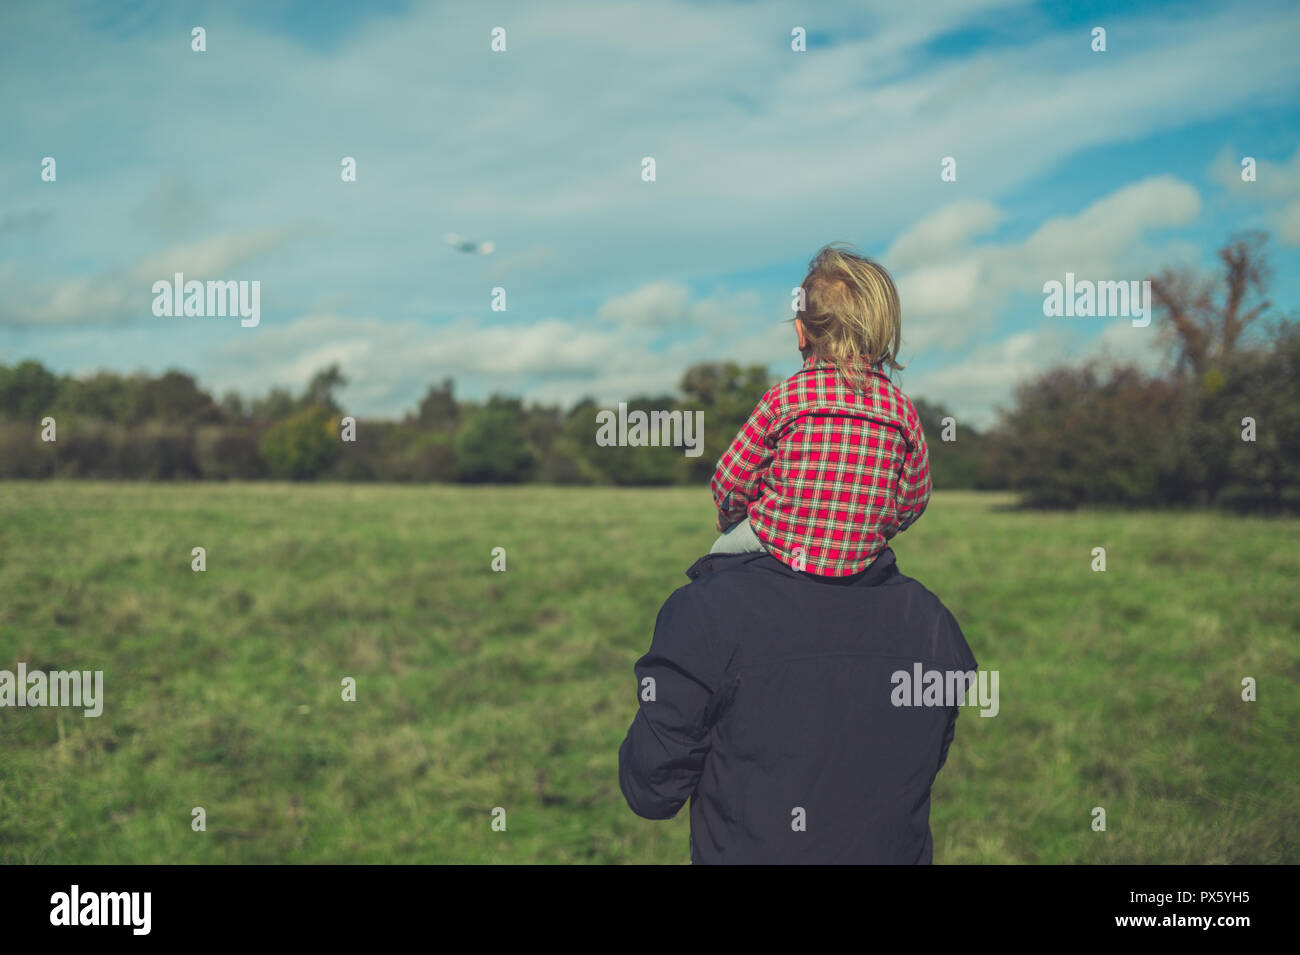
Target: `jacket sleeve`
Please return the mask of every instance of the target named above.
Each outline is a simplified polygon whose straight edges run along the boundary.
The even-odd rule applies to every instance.
[[[944,738],[942,742],[939,761],[936,769],[936,773],[945,765],[949,749],[955,735],[955,726],[959,713],[959,707],[953,706],[951,710]]]
[[[730,523],[746,518],[749,503],[757,499],[763,473],[771,463],[774,451],[768,439],[775,422],[776,415],[770,392],[764,396],[719,461],[711,482],[711,489],[717,509]]]
[[[945,607],[941,615],[941,625],[945,628],[951,651],[957,659],[957,665],[965,672],[975,673],[978,679],[978,663],[972,652],[956,619]],[[955,736],[955,726],[960,713],[961,706],[953,706],[942,742],[940,756],[936,773],[944,766],[952,742]]]
[[[696,789],[709,749],[709,715],[711,701],[719,682],[720,670],[710,656],[707,629],[694,602],[688,595],[689,585],[671,596],[658,615],[651,648],[635,665],[639,710],[619,750],[619,784],[629,806],[637,815],[654,820],[673,817]]]

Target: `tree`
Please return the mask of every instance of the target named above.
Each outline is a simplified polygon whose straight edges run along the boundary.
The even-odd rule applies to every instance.
[[[295,401],[289,392],[280,388],[273,388],[265,397],[253,399],[251,406],[251,417],[255,420],[261,422],[277,422],[286,419],[295,412]]]
[[[473,482],[517,483],[530,480],[538,463],[537,454],[528,444],[519,426],[520,404],[517,400],[493,397],[486,406],[476,411],[458,433],[454,445],[457,468],[462,480]]]
[[[1248,232],[1231,240],[1217,252],[1224,269],[1221,298],[1218,281],[1187,270],[1166,269],[1153,279],[1151,289],[1155,306],[1163,315],[1162,339],[1173,347],[1179,372],[1190,372],[1212,390],[1219,376],[1213,374],[1234,354],[1247,331],[1272,305],[1264,296],[1271,274],[1265,252],[1267,236],[1260,232]]]
[[[149,420],[179,423],[190,423],[220,420],[221,412],[209,394],[200,390],[192,377],[176,370],[170,370],[158,378],[144,379],[140,394],[139,405],[136,410],[137,420]]]
[[[944,405],[914,397],[913,402],[921,422],[930,456],[932,481],[936,489],[987,489],[1000,486],[1002,482],[987,468],[988,450],[988,437],[966,422],[962,421]],[[945,427],[943,421],[952,417],[955,430],[954,441],[943,441]]]
[[[27,360],[11,369],[0,365],[0,412],[27,420],[37,420],[53,408],[60,392],[60,383],[58,378],[37,361]]]
[[[273,426],[264,434],[259,444],[259,450],[274,476],[296,480],[312,479],[326,470],[342,451],[337,422],[328,408],[321,406],[309,406]]]
[[[1194,459],[1194,474],[1208,502],[1239,510],[1252,511],[1300,510],[1300,322],[1279,322],[1265,344],[1239,351],[1223,364],[1218,387],[1212,393],[1201,389],[1195,395],[1186,444]]]
[[[681,379],[680,388],[685,396],[679,406],[687,412],[699,410],[704,412],[704,446],[701,456],[688,459],[684,466],[684,478],[691,482],[709,481],[717,462],[774,380],[766,367],[758,365],[742,366],[734,362],[697,364],[689,368]]]
[[[243,421],[248,414],[243,397],[237,391],[228,390],[221,400],[220,405],[223,414],[232,421]]]
[[[128,424],[136,402],[133,397],[131,382],[113,372],[101,372],[83,379],[73,379],[68,382],[60,397],[59,410],[102,421],[123,424]]]
[[[570,419],[569,437],[580,438],[588,462],[616,484],[641,486],[671,484],[682,474],[684,458],[684,448],[667,444],[641,446],[597,445],[596,440],[596,411],[584,419]],[[640,410],[648,415],[656,411],[674,411],[677,403],[672,395],[632,396],[625,402],[627,415]],[[661,432],[652,437],[657,443],[665,437]],[[646,440],[652,440],[651,429],[647,429]],[[602,409],[617,415],[617,408]],[[679,435],[672,433],[669,438],[674,439]]]
[[[458,422],[458,408],[453,393],[453,382],[451,378],[445,378],[439,385],[431,385],[418,407],[417,419],[421,427],[436,431],[454,431]]]
[[[317,372],[310,381],[299,403],[299,407],[319,406],[336,415],[342,411],[333,398],[334,389],[345,387],[348,381],[342,374],[337,363]]]

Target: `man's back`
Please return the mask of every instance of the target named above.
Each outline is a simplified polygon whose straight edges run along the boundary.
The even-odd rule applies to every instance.
[[[652,647],[636,666],[641,708],[620,750],[620,785],[633,811],[649,818],[670,818],[691,796],[692,861],[702,863],[930,863],[929,791],[952,738],[956,706],[894,706],[903,693],[892,676],[900,671],[972,672],[977,665],[955,621],[939,601],[917,582],[898,573],[892,550],[886,550],[862,576],[833,583],[798,573],[766,554],[714,555],[701,559],[689,572],[693,581],[673,594],[660,612]]]

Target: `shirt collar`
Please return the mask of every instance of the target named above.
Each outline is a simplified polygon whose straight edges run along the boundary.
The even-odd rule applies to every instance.
[[[826,368],[835,369],[837,366],[835,362],[827,358],[814,355],[810,355],[803,361],[802,370],[813,370],[819,368]],[[868,364],[864,359],[858,363],[870,374],[882,377],[887,377],[881,367],[880,363]]]

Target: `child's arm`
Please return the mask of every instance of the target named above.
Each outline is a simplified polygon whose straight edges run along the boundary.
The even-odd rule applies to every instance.
[[[733,523],[746,517],[749,503],[758,497],[763,475],[772,460],[774,448],[767,441],[776,417],[773,404],[766,393],[752,414],[720,459],[711,482],[711,488],[720,519],[719,523]]]
[[[909,408],[908,423],[908,440],[910,448],[905,457],[899,478],[897,496],[898,532],[905,530],[922,514],[928,503],[932,489],[932,480],[930,474],[928,448],[919,419],[914,409]]]

